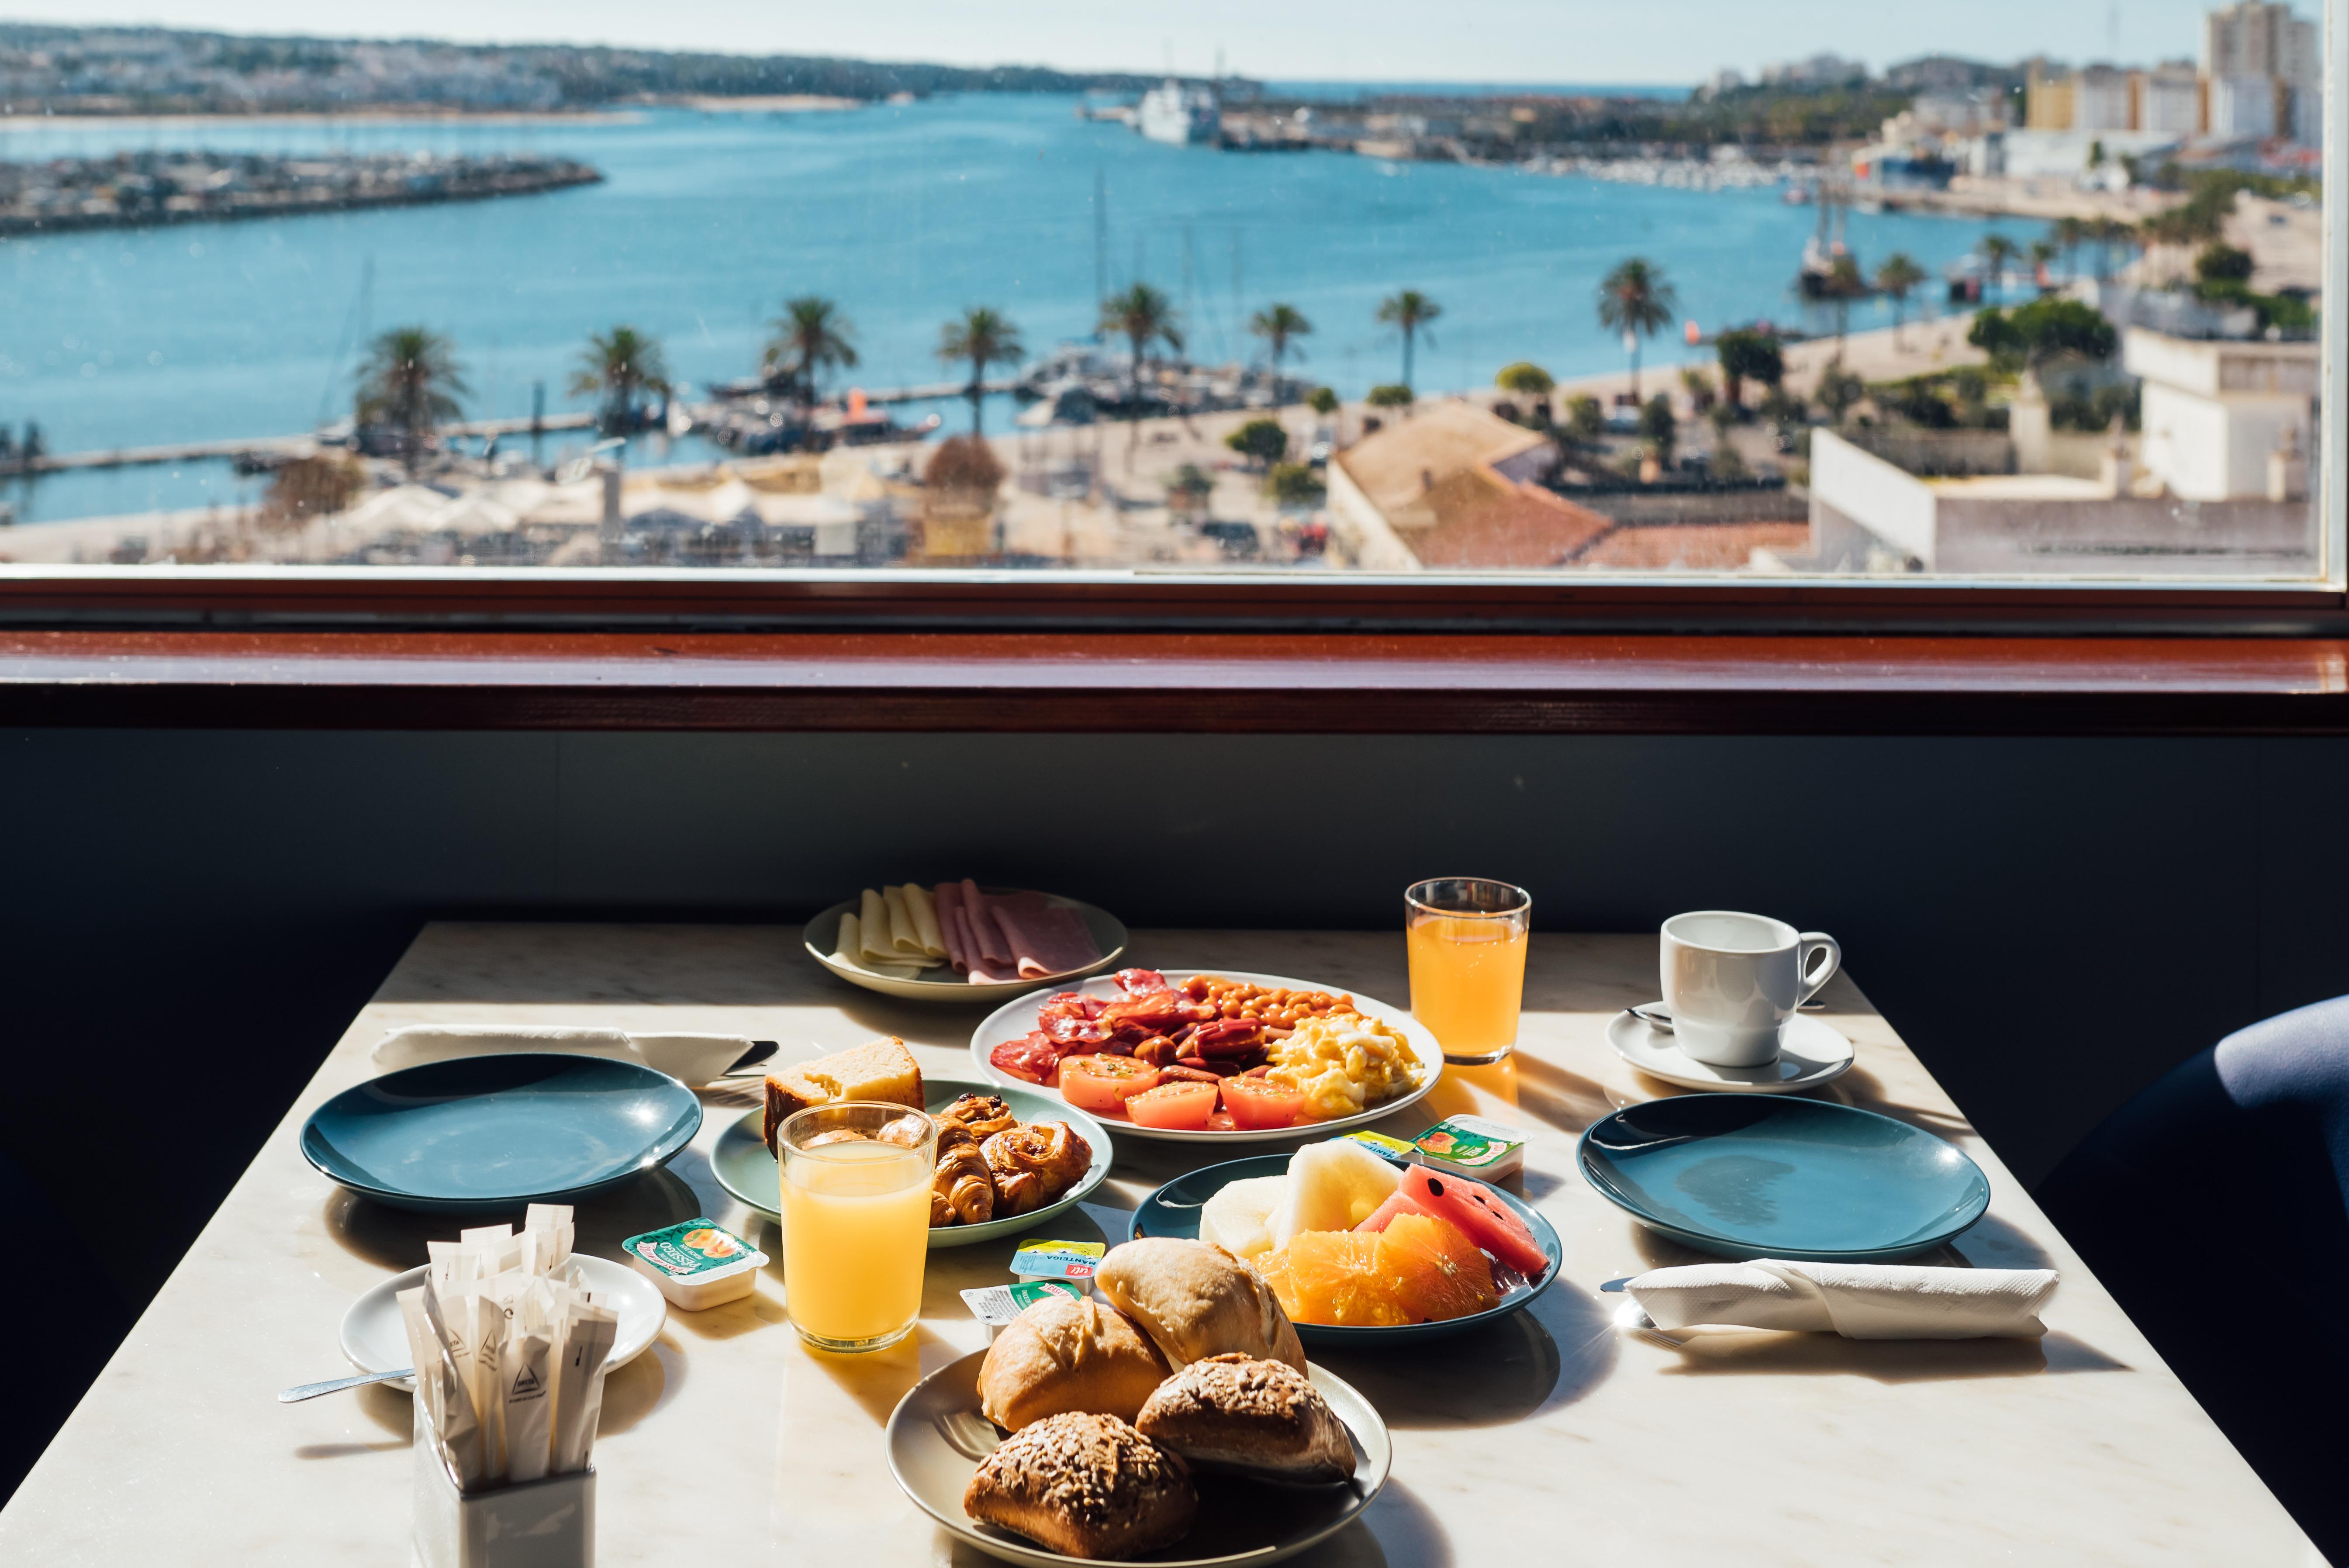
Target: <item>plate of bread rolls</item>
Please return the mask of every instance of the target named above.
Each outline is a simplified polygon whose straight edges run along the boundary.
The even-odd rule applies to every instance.
[[[726,1191],[770,1220],[779,1220],[780,1173],[772,1146],[775,1131],[788,1116],[811,1106],[849,1100],[900,1104],[926,1110],[937,1124],[937,1165],[932,1197],[931,1247],[957,1246],[1019,1234],[1081,1202],[1106,1180],[1113,1156],[1109,1133],[1098,1121],[1051,1095],[974,1082],[926,1079],[903,1040],[886,1037],[848,1050],[773,1069],[767,1078],[766,1104],[723,1130],[711,1157],[712,1171]]]
[[[1037,1303],[1000,1330],[987,1351],[968,1356],[921,1380],[891,1414],[885,1439],[892,1473],[909,1498],[958,1539],[1001,1560],[1044,1568],[1083,1563],[1141,1561],[1176,1568],[1274,1562],[1308,1549],[1352,1522],[1384,1486],[1392,1460],[1386,1425],[1358,1390],[1306,1359],[1296,1331],[1263,1283],[1226,1249],[1193,1240],[1143,1238],[1111,1251],[1096,1275],[1102,1299],[1056,1297]]]

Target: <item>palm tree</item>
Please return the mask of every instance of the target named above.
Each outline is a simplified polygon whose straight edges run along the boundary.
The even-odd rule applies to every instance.
[[[1130,435],[1127,462],[1130,469],[1134,447],[1138,442],[1138,422],[1141,407],[1140,381],[1143,359],[1154,344],[1162,342],[1179,354],[1184,346],[1178,315],[1167,294],[1139,280],[1129,288],[1102,301],[1099,331],[1125,337],[1131,346],[1130,389]]]
[[[2064,260],[2066,276],[2077,276],[2076,258],[2078,250],[2090,237],[2093,228],[2093,221],[2068,214],[2054,221],[2051,226],[2050,238]]]
[[[1982,249],[1988,266],[1992,284],[2002,288],[2003,278],[2006,269],[2021,253],[2016,243],[2002,234],[1992,233],[1983,240]]]
[[[1621,333],[1630,355],[1632,399],[1637,405],[1640,392],[1640,340],[1667,326],[1678,308],[1676,292],[1661,269],[1643,258],[1633,257],[1618,263],[1599,284],[1598,294],[1598,319],[1604,329]]]
[[[1821,295],[1832,303],[1836,313],[1837,363],[1840,364],[1851,302],[1867,296],[1869,289],[1857,261],[1847,253],[1837,256],[1821,285]]]
[[[1288,304],[1275,304],[1253,315],[1249,331],[1266,340],[1276,383],[1279,380],[1283,362],[1295,339],[1313,333],[1312,324],[1300,311]],[[1299,358],[1305,358],[1302,351],[1299,349]]]
[[[636,400],[641,393],[656,393],[667,398],[671,389],[664,352],[658,340],[623,324],[605,333],[591,334],[569,387],[573,396],[600,396],[604,401],[598,416],[598,430],[606,436],[636,428],[640,416]]]
[[[1441,305],[1431,297],[1416,290],[1405,289],[1380,303],[1374,318],[1381,324],[1396,327],[1402,335],[1402,386],[1412,386],[1415,340],[1420,332],[1427,332],[1431,345],[1433,341],[1430,325],[1444,314]]]
[[[1894,343],[1896,349],[1901,347],[1907,301],[1909,294],[1929,278],[1924,269],[1905,253],[1894,253],[1879,266],[1875,280],[1877,288],[1892,301],[1895,318]]]
[[[2052,292],[2054,284],[2047,266],[2059,253],[2056,246],[2047,240],[2033,242],[2028,248],[2027,255],[2033,270],[2034,281],[2045,279],[2038,284],[2043,294]]]
[[[1018,327],[1003,314],[987,306],[968,307],[959,319],[948,322],[942,328],[937,354],[940,360],[950,364],[967,361],[972,369],[966,394],[970,399],[974,436],[981,431],[985,373],[991,365],[1018,365],[1026,355]]]
[[[806,404],[815,401],[821,375],[830,367],[853,368],[860,362],[853,344],[854,328],[833,300],[809,294],[786,301],[783,315],[771,323],[776,334],[765,348],[761,370],[771,385],[795,392]]]
[[[456,418],[460,410],[458,399],[468,391],[450,339],[419,325],[389,329],[376,339],[358,372],[358,422],[387,424],[396,432],[401,463],[412,473],[434,439],[439,423]]]

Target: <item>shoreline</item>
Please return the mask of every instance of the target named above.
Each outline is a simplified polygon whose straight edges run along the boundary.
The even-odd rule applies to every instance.
[[[146,129],[191,129],[226,124],[265,126],[352,125],[429,125],[436,124],[547,126],[636,124],[645,119],[641,108],[569,111],[480,111],[440,108],[430,106],[379,106],[361,110],[343,111],[305,108],[275,112],[243,108],[216,112],[181,110],[159,113],[79,112],[0,113],[0,134],[113,126]]]

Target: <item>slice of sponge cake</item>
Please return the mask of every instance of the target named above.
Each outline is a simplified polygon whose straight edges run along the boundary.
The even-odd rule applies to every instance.
[[[885,1037],[837,1053],[778,1069],[767,1075],[763,1137],[771,1150],[775,1150],[778,1130],[784,1119],[801,1109],[838,1101],[881,1101],[923,1109],[925,1090],[919,1066],[901,1038]]]

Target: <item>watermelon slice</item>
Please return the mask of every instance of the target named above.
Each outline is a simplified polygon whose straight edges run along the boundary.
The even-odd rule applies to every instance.
[[[1382,1202],[1374,1212],[1354,1227],[1357,1233],[1383,1233],[1393,1219],[1402,1214],[1415,1214],[1432,1217],[1431,1212],[1405,1192],[1399,1189]]]
[[[1526,1224],[1484,1184],[1463,1177],[1439,1173],[1423,1165],[1413,1164],[1406,1169],[1397,1196],[1408,1198],[1429,1215],[1451,1221],[1481,1248],[1531,1280],[1538,1278],[1547,1266],[1547,1257]]]

